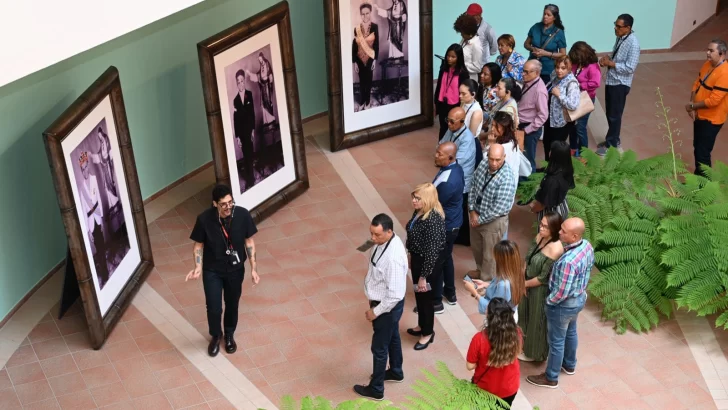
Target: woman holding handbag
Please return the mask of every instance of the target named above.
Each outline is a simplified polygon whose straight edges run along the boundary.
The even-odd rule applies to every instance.
[[[569,52],[569,57],[572,62],[572,70],[579,83],[581,91],[587,93],[593,104],[595,100],[596,90],[600,87],[601,77],[601,73],[597,56],[595,50],[584,41],[577,41],[571,48]],[[588,148],[588,139],[587,126],[589,117],[592,112],[588,112],[580,118],[576,120],[575,127],[570,131],[569,138],[572,155],[580,156],[581,148]]]
[[[472,382],[482,389],[499,397],[510,406],[514,399],[520,386],[520,365],[517,357],[522,347],[522,334],[515,321],[511,306],[507,301],[501,298],[495,298],[490,301],[487,310],[487,327],[485,326],[471,340],[466,359],[467,370],[474,370]]]
[[[575,126],[574,122],[567,118],[565,114],[565,110],[571,111],[575,110],[579,107],[581,91],[577,79],[571,71],[572,65],[571,61],[567,55],[556,59],[555,68],[551,76],[551,81],[546,85],[550,95],[549,104],[549,119],[545,125],[543,140],[545,160],[548,162],[550,158],[551,145],[555,141],[566,141],[572,128]]]

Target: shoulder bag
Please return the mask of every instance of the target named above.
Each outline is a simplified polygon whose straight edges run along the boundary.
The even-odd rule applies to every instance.
[[[574,110],[569,110],[565,107],[563,107],[564,117],[567,122],[571,122],[575,121],[584,116],[594,111],[595,108],[590,96],[588,95],[587,91],[580,91],[580,99],[577,108]],[[566,87],[568,93],[568,87],[571,83],[575,83],[579,86],[578,82],[572,81]]]

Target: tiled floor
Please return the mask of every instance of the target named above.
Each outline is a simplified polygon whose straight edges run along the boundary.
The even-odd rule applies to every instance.
[[[261,224],[256,239],[262,283],[254,287],[246,280],[239,314],[238,353],[223,356],[274,404],[283,395],[323,395],[335,401],[354,398],[351,385],[366,382],[371,371],[370,326],[362,316],[367,307],[361,286],[368,261],[354,249],[368,236],[366,206],[342,178],[340,172],[320,150],[313,137],[306,144],[311,189]],[[51,312],[42,319],[0,371],[0,409],[23,408],[208,408],[215,409],[234,408],[198,367],[154,324],[132,305],[101,351],[89,350],[82,316],[76,309],[59,322]],[[578,375],[562,377],[557,390],[539,389],[522,382],[522,395],[540,409],[601,408],[647,409],[716,408],[709,392],[728,389],[720,380],[707,380],[704,363],[698,368],[696,348],[689,345],[678,321],[666,321],[650,334],[616,336],[608,323],[601,323],[598,304],[591,300],[579,320],[580,341]],[[188,235],[197,214],[209,204],[211,172],[204,172],[146,207],[156,267],[146,283],[203,335],[207,333],[202,282],[183,282],[192,260]],[[640,64],[624,117],[622,139],[625,148],[635,149],[642,158],[667,151],[657,124],[654,89],[659,86],[682,131],[678,151],[689,165],[692,161],[690,120],[682,109],[702,60]],[[349,150],[350,154],[390,211],[402,222],[410,218],[409,193],[416,184],[430,180],[436,171],[432,159],[437,134],[433,127]],[[448,330],[436,321],[437,342],[424,352],[415,352],[404,329],[416,325],[412,297],[408,297],[402,327],[407,383],[386,387],[387,399],[399,402],[412,393],[411,384],[422,376],[418,371],[442,360],[460,377],[467,377],[462,356]],[[726,12],[680,43],[674,51],[699,51],[707,40],[726,31]],[[532,237],[533,215],[517,205],[511,213],[509,235],[524,251]],[[474,303],[459,287],[460,306],[476,328],[483,323]],[[474,267],[469,249],[459,246],[454,250],[458,276]],[[724,128],[714,149],[714,159],[728,159]],[[724,330],[716,330],[711,340],[728,352]],[[542,371],[544,365],[522,364],[522,376]],[[315,131],[307,124],[307,136],[325,132],[325,128]],[[716,368],[716,379],[728,374]]]

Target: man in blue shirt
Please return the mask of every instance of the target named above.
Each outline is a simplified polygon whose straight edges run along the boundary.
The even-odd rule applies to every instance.
[[[470,182],[475,170],[476,154],[476,150],[480,148],[480,144],[466,125],[465,120],[466,114],[464,109],[460,107],[455,107],[449,112],[447,120],[448,129],[439,143],[451,142],[455,144],[457,148],[456,155],[457,162],[462,168],[464,175],[463,206],[468,203],[468,195],[470,188]],[[469,233],[469,227],[468,223],[463,223],[455,242],[466,246],[470,246]],[[466,208],[462,211],[467,213]]]
[[[454,280],[454,265],[452,255],[455,239],[463,222],[463,192],[465,184],[463,169],[457,162],[457,146],[452,142],[446,142],[438,146],[435,153],[434,162],[440,169],[433,181],[438,193],[438,197],[445,213],[446,235],[446,245],[441,256],[444,260],[443,268],[444,290],[444,296],[449,305],[455,305],[457,301]],[[433,290],[434,294],[435,312],[444,310],[441,302],[443,295],[443,283],[438,283]]]

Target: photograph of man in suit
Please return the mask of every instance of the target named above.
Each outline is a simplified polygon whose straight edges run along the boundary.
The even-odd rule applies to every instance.
[[[353,70],[359,77],[360,101],[360,106],[358,111],[367,109],[371,107],[370,101],[373,77],[375,66],[379,53],[379,36],[377,24],[371,22],[372,4],[365,2],[360,5],[361,23],[356,25],[354,31],[354,38],[352,46]]]
[[[254,151],[254,145],[253,141],[255,130],[255,124],[256,118],[252,92],[246,88],[245,83],[246,76],[244,70],[238,70],[235,75],[238,91],[233,101],[234,111],[233,121],[236,141],[242,152],[243,158],[237,161],[237,165],[238,171],[245,181],[245,188],[240,187],[242,192],[253,186],[255,182],[254,177],[254,163],[253,159]]]

